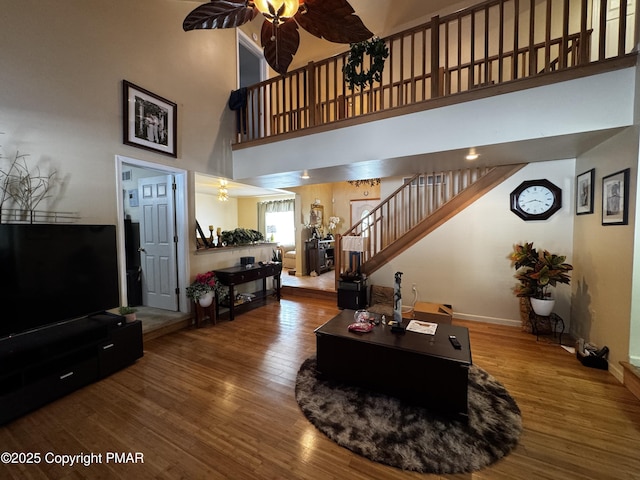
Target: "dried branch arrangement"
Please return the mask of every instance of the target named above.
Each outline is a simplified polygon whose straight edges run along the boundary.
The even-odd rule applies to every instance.
[[[0,165],[0,222],[2,212],[6,204],[19,210],[33,219],[33,213],[41,202],[50,197],[56,180],[57,172],[54,170],[47,174],[43,174],[38,166],[33,169],[29,168],[26,159],[28,155],[17,152],[9,162],[8,166],[4,168]]]

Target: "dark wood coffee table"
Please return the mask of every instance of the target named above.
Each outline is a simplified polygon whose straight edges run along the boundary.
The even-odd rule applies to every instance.
[[[468,328],[440,323],[434,336],[407,331],[403,334],[392,333],[390,326],[379,324],[369,333],[355,333],[348,331],[348,325],[354,322],[353,309],[344,311],[315,330],[317,341],[317,368],[319,373],[328,378],[359,385],[395,396],[416,404],[436,409],[443,412],[463,415],[467,414],[468,369],[472,363]],[[456,351],[448,339],[449,335],[455,335],[463,347]],[[408,324],[409,320],[404,320],[404,325]]]

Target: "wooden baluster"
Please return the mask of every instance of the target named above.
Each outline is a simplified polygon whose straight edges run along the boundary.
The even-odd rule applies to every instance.
[[[484,12],[485,17],[484,26],[484,77],[482,80],[482,84],[489,84],[491,78],[489,56],[489,7],[485,7]]]
[[[551,63],[551,24],[552,4],[552,0],[547,0],[546,3],[545,28],[544,65],[544,73],[552,71],[550,67]]]
[[[439,22],[439,16],[435,15],[431,20],[431,67],[430,71],[431,75],[431,98],[438,98],[440,89],[438,79],[438,74],[440,63],[439,59],[440,55]]]
[[[599,31],[599,39],[598,60],[601,61],[606,58],[606,44],[607,16],[607,6],[608,0],[600,0],[600,8]],[[620,4],[626,1],[627,0],[620,0]]]
[[[449,69],[449,49],[450,41],[449,28],[450,22],[445,22],[445,43],[444,47],[445,49],[443,63],[444,61],[444,66],[440,69],[442,73],[439,77],[439,88],[438,92],[440,96],[448,95],[450,92],[450,87],[449,82],[446,81],[446,76]]]
[[[504,25],[505,21],[504,16],[504,1],[500,1],[499,6],[499,18],[498,49],[498,83],[502,83],[504,78]]]
[[[458,20],[458,45],[457,68],[457,85],[456,92],[460,92],[462,83],[462,67],[461,69],[462,61],[462,19],[459,15]]]
[[[416,93],[416,83],[415,60],[416,54],[417,54],[415,46],[415,33],[412,33],[410,39],[410,87],[411,91],[410,102],[411,104],[416,103],[417,96]]]
[[[536,63],[535,38],[535,0],[530,0],[529,37],[529,70],[527,76],[532,76],[536,74],[537,67]]]
[[[518,43],[519,35],[519,0],[514,0],[514,6],[513,29],[513,53],[512,60],[511,79],[514,80],[518,78],[519,48],[519,41]]]
[[[589,62],[588,55],[588,41],[589,43],[587,24],[588,0],[582,0],[581,5],[581,21],[579,45],[579,64],[585,64]]]
[[[626,49],[626,42],[627,20],[627,0],[619,0],[620,9],[619,10],[618,42],[618,56],[624,56]]]
[[[305,75],[306,79],[307,92],[307,98],[309,110],[309,126],[311,127],[317,125],[317,120],[318,106],[316,100],[315,66],[314,62],[309,62],[306,67]]]
[[[296,74],[296,97],[295,95],[296,103],[296,109],[298,113],[297,118],[297,124],[296,129],[300,129],[306,127],[307,125],[305,110],[302,106],[301,101],[301,92],[302,76],[299,70]]]
[[[470,90],[474,88],[475,84],[475,16],[476,12],[473,10],[470,17],[471,19],[471,27],[469,43],[470,43],[470,67],[468,81],[468,85],[467,89]]]
[[[399,77],[398,83],[399,87],[399,101],[398,105],[401,106],[407,103],[406,99],[406,95],[404,81],[404,69],[405,61],[404,63],[405,47],[405,38],[401,36],[399,41],[400,45],[400,54]]]
[[[564,0],[563,5],[563,15],[562,22],[563,26],[562,35],[562,39],[560,44],[559,55],[559,70],[563,70],[567,67],[567,63],[569,50],[569,16],[570,0]]]

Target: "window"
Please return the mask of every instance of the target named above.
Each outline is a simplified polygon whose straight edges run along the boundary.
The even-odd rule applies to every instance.
[[[368,237],[369,233],[370,212],[367,208],[362,212],[361,216],[362,224],[361,222],[362,236],[364,237]]]
[[[294,212],[294,199],[285,199],[287,200],[268,201],[258,203],[258,230],[264,234],[266,240],[276,242],[285,245],[295,245]]]
[[[285,245],[295,245],[294,222],[294,215],[292,209],[291,211],[279,212],[266,212],[265,215],[266,235],[265,236],[268,241],[273,241]]]

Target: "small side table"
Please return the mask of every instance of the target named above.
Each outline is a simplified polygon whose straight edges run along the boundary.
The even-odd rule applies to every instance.
[[[559,315],[552,313],[548,316],[543,316],[537,315],[532,309],[529,314],[529,320],[531,324],[532,332],[536,335],[536,339],[538,342],[540,334],[545,334],[540,328],[542,324],[547,323],[550,325],[551,331],[553,338],[558,337],[558,343],[562,344],[561,340],[565,329],[565,325],[563,320]],[[560,326],[561,330],[558,330],[558,326]]]

